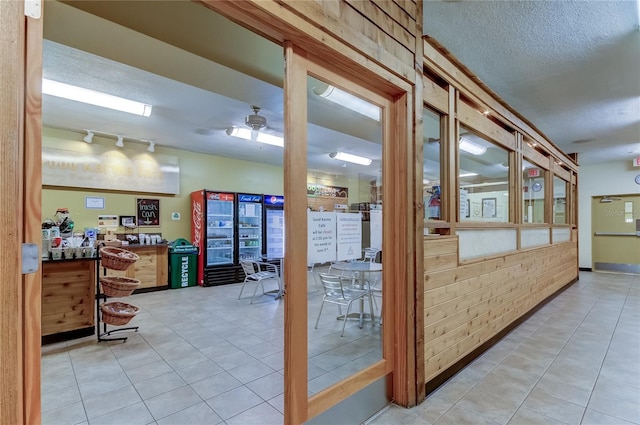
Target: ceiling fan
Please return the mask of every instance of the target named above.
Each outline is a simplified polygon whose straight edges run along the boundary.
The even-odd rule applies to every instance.
[[[251,107],[254,113],[250,114],[245,117],[245,124],[254,131],[258,131],[266,127],[267,127],[267,121],[265,117],[258,114],[261,108],[252,104]]]
[[[250,114],[245,117],[245,124],[248,128],[231,127],[226,129],[226,134],[230,136],[272,145],[282,147],[284,146],[284,140],[282,136],[261,132],[259,131],[267,127],[267,121],[265,117],[258,114],[261,108],[251,104],[254,114]]]

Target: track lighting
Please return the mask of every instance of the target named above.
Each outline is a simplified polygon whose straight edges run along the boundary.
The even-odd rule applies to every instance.
[[[144,143],[148,143],[147,150],[152,153],[155,152],[155,142],[146,139],[130,137],[117,134],[93,130],[85,130],[87,133],[87,135],[83,137],[83,141],[87,143],[92,143],[93,137],[97,134],[101,136],[108,136],[115,137],[116,141],[115,146],[119,148],[124,148],[124,141],[125,137],[128,141],[135,141]]]
[[[83,141],[89,144],[92,143],[94,135],[94,133],[90,130],[85,130],[87,131],[87,135],[83,138]]]
[[[363,165],[367,166],[371,164],[372,160],[368,158],[363,157],[342,152],[333,152],[328,154],[330,157],[335,159],[354,163],[356,164]]]

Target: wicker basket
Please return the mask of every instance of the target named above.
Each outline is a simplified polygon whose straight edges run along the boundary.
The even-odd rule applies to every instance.
[[[130,251],[120,248],[107,246],[100,249],[102,264],[104,267],[115,270],[125,270],[132,264],[139,259],[138,255]]]
[[[121,326],[119,325],[125,325],[139,312],[139,308],[130,304],[119,302],[109,302],[101,305],[102,319],[103,322],[111,325]]]
[[[99,279],[102,287],[102,292],[106,295],[112,297],[128,297],[139,285],[141,280],[125,277],[106,276]]]

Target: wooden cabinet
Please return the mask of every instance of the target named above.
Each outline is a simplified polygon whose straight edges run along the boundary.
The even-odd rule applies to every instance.
[[[107,276],[118,276],[131,278],[140,280],[141,282],[137,290],[162,287],[168,287],[168,245],[135,245],[123,246],[122,248],[136,253],[140,258],[126,270],[122,271],[107,269]],[[101,267],[101,274],[103,270]]]
[[[80,260],[56,261],[46,261],[42,263],[42,301],[41,316],[42,336],[94,327],[95,321],[95,295],[96,261],[92,259]]]

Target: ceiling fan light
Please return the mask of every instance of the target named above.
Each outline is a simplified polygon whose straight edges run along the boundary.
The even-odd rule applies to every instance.
[[[47,79],[42,79],[42,93],[71,100],[120,111],[142,116],[149,117],[152,111],[152,105],[150,105],[116,96],[59,82]]]
[[[284,146],[284,141],[283,137],[275,135],[264,133],[258,132],[254,132],[247,128],[232,127],[225,130],[227,135],[247,140],[254,140],[261,143],[282,147]],[[257,133],[254,139],[253,133]]]
[[[342,152],[333,152],[328,155],[332,158],[357,164],[367,166],[371,164],[372,160],[368,158],[355,155]]]
[[[477,156],[483,155],[486,152],[487,148],[479,145],[462,136],[459,140],[459,148],[464,151]]]
[[[350,109],[360,114],[368,117],[376,121],[380,121],[380,107],[360,98],[330,85],[328,85],[326,89],[322,91],[320,91],[314,88],[314,93],[318,96],[326,99],[337,104]]]

